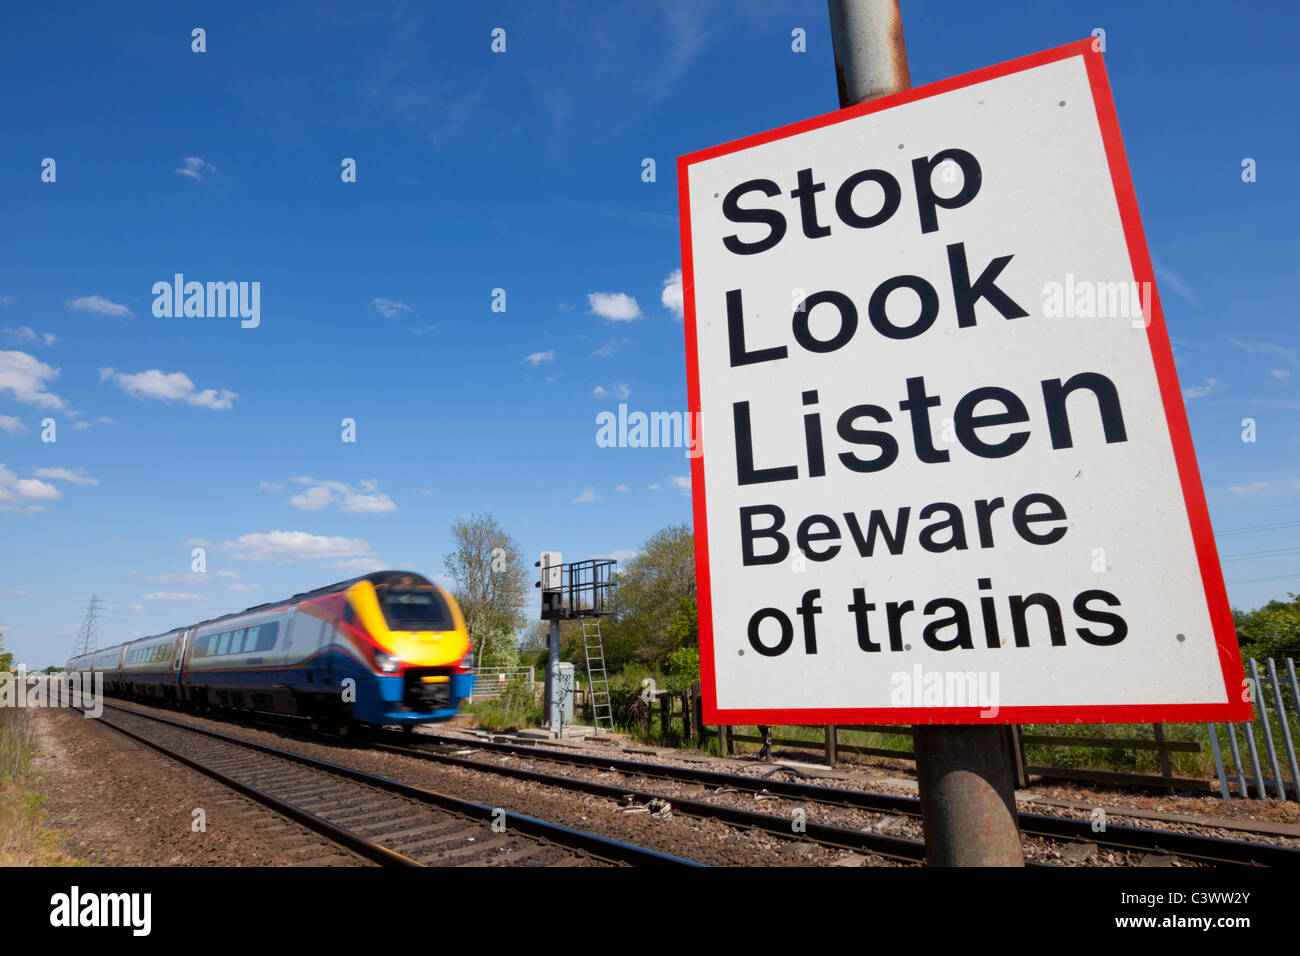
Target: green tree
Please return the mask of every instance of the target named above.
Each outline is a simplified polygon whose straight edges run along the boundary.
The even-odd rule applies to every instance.
[[[605,629],[605,648],[609,666],[614,670],[629,663],[662,668],[672,650],[698,642],[698,629],[690,624],[696,603],[696,586],[693,533],[687,524],[679,524],[660,529],[646,541],[636,556],[614,575],[616,585],[611,602],[613,620]]]
[[[1268,658],[1300,658],[1300,594],[1288,594],[1289,601],[1273,600],[1249,613],[1234,609],[1233,616],[1243,657]]]
[[[450,528],[455,551],[444,557],[445,567],[455,582],[454,594],[465,617],[468,630],[477,650],[477,666],[483,666],[486,660],[500,660],[514,651],[514,635],[525,623],[525,605],[528,593],[529,570],[518,542],[501,528],[492,516],[484,514],[455,520]]]

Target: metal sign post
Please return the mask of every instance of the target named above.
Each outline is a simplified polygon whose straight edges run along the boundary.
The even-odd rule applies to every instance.
[[[1003,727],[994,725],[916,726],[912,729],[928,864],[955,866],[1024,866],[1024,860],[1015,807],[1009,736]],[[840,108],[844,108],[911,88],[910,77],[898,0],[828,0]]]

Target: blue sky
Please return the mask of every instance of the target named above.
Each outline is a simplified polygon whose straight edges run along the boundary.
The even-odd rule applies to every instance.
[[[837,103],[825,3],[680,3],[284,4],[26,5],[9,10],[0,43],[0,130],[0,619],[8,648],[33,667],[65,660],[92,592],[101,598],[100,644],[165,629],[385,565],[441,574],[450,521],[465,513],[489,511],[531,553],[626,556],[662,525],[690,520],[688,461],[681,449],[598,448],[595,417],[602,410],[682,411],[686,404],[682,320],[665,290],[680,264],[675,173],[677,155],[832,110]],[[1227,16],[1220,4],[989,2],[903,4],[912,82],[918,85],[1105,31],[1107,62],[1216,529],[1220,543],[1232,603],[1247,608],[1300,588],[1300,451],[1300,345],[1290,284],[1299,258],[1293,41],[1300,19],[1291,4],[1259,3]],[[155,318],[152,286],[180,271],[188,280],[260,282],[260,326],[245,330],[235,318]],[[193,543],[207,547],[207,576],[189,573]],[[343,158],[356,159],[357,182],[340,182]],[[807,53],[791,51],[792,29],[807,30]],[[1244,157],[1257,160],[1257,182],[1240,181]],[[192,28],[205,28],[207,52],[191,52]],[[42,418],[55,419],[58,440],[42,442]],[[341,441],[343,418],[356,420],[357,442]],[[1257,442],[1241,441],[1244,417],[1256,420]],[[506,29],[506,52],[490,51],[495,27]],[[41,182],[43,158],[55,159],[56,182]],[[657,161],[656,182],[642,181],[644,158]],[[505,289],[505,312],[492,311],[493,289]]]

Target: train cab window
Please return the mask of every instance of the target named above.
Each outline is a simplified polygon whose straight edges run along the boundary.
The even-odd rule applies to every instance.
[[[392,630],[425,631],[436,631],[451,630],[454,626],[450,610],[446,602],[434,588],[414,588],[382,587],[377,589],[377,596],[388,627]]]

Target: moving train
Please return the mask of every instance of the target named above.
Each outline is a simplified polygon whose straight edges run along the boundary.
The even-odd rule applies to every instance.
[[[103,672],[107,695],[149,699],[203,711],[224,708],[249,709],[304,717],[342,727],[352,723],[406,726],[452,718],[473,688],[472,648],[464,620],[454,597],[419,574],[402,571],[379,571],[234,613],[70,659],[68,671]]]

